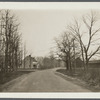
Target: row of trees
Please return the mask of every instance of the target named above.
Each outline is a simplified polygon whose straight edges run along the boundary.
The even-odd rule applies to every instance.
[[[37,57],[37,60],[39,64],[39,68],[42,69],[46,69],[53,68],[60,67],[61,62],[60,61],[60,60],[55,58],[53,52],[52,54],[50,53],[51,54],[47,57]]]
[[[5,72],[17,70],[18,66],[20,66],[22,58],[22,48],[20,44],[21,44],[21,34],[19,34],[19,24],[15,15],[13,14],[12,13],[10,10],[1,10],[0,13],[0,67],[1,71]]]
[[[100,36],[100,24],[99,17],[96,12],[92,11],[90,12],[92,13],[86,14],[83,16],[82,15],[81,21],[79,18],[78,20],[74,19],[73,23],[67,26],[67,28],[66,32],[65,32],[59,37],[55,39],[56,44],[57,48],[57,52],[56,53],[66,64],[66,69],[68,70],[72,70],[74,68],[75,70],[76,65],[75,61],[79,56],[83,63],[82,67],[83,65],[84,70],[88,70],[89,60],[90,62],[91,58],[95,56],[95,57],[99,55],[100,53],[100,42],[99,44]]]

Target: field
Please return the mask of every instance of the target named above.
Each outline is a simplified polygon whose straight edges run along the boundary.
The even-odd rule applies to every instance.
[[[72,77],[77,78],[81,80],[86,82],[89,87],[92,87],[96,89],[96,90],[100,90],[100,68],[89,68],[88,71],[84,71],[83,69],[79,68],[78,67],[75,71],[74,73],[74,71],[70,71],[70,72],[65,69],[59,69],[56,71]]]

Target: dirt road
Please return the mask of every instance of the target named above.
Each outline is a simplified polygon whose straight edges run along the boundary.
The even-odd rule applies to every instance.
[[[27,75],[22,76],[16,79],[11,82],[7,83],[4,87],[3,92],[90,92],[90,90],[86,89],[71,82],[66,80],[55,74],[55,69],[47,69],[49,70],[45,70],[33,72]]]

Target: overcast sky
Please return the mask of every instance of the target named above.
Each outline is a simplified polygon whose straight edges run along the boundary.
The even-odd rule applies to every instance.
[[[80,18],[80,16],[85,14],[86,13],[90,11],[87,9],[81,9],[85,7],[82,6],[80,11],[80,9],[74,9],[73,5],[68,8],[68,9],[63,7],[63,5],[58,7],[58,9],[53,7],[52,8],[52,3],[50,7],[50,4],[47,8],[47,5],[45,5],[39,8],[39,6],[35,7],[37,8],[29,9],[23,9],[13,10],[14,12],[18,17],[18,19],[20,23],[20,32],[22,33],[23,41],[26,42],[26,48],[28,52],[28,54],[32,54],[34,56],[45,56],[49,53],[50,49],[54,47],[54,37],[57,37],[66,30],[66,27],[69,22],[71,22],[74,17],[76,18]],[[69,4],[64,4],[64,6],[67,6]],[[42,8],[44,9],[41,9]]]
[[[50,50],[50,49],[54,47],[54,39],[56,36],[57,38],[59,34],[63,33],[66,28],[67,24],[73,17],[74,14],[74,16],[81,13],[77,12],[77,14],[76,13],[75,15],[76,11],[57,10],[21,10],[18,11],[16,11],[16,15],[18,16],[20,24],[20,29],[22,33],[24,42],[26,41],[26,46],[28,53],[31,53],[35,56],[44,56],[48,54]]]

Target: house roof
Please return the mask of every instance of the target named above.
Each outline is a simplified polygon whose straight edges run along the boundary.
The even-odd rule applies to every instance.
[[[89,63],[100,63],[100,60],[91,60],[93,61],[89,61]]]
[[[32,56],[33,62],[37,62],[37,60],[33,57]]]
[[[25,60],[30,59],[34,62],[38,62],[37,61],[35,58],[36,57],[27,56],[26,55]]]

